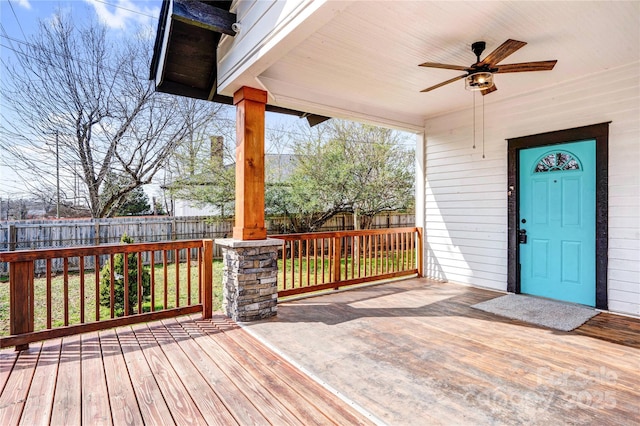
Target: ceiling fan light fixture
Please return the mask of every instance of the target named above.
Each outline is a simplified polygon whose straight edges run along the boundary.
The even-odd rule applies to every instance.
[[[494,85],[493,76],[492,72],[478,72],[468,75],[465,79],[465,89],[472,91],[478,91],[488,89]]]

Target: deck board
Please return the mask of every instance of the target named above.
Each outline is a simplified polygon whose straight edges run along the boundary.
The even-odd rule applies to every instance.
[[[26,401],[20,423],[24,425],[29,425],[48,424],[51,415],[53,399],[57,375],[57,367],[59,362],[62,339],[53,339],[43,342],[36,369],[32,382],[30,391]]]
[[[111,409],[112,418],[114,425],[137,425],[144,424],[137,401],[135,393],[130,380],[123,380],[124,377],[128,377],[128,373],[126,364],[123,353],[114,330],[107,330],[100,333],[100,343],[106,381],[109,392],[109,401]]]
[[[366,417],[360,415],[310,378],[299,373],[284,360],[247,335],[251,346],[243,346],[238,343],[246,332],[219,314],[212,320],[199,320],[197,316],[159,321],[50,340],[34,344],[27,351],[15,352],[11,348],[0,351],[2,379],[6,384],[0,394],[0,422],[1,426],[45,424],[107,424],[128,425],[151,424],[157,425],[194,424],[224,425],[241,424],[293,424],[298,425],[321,424],[370,424]],[[310,404],[304,395],[312,390],[319,404]],[[288,369],[292,371],[279,378],[277,371]]]
[[[130,381],[134,390],[140,411],[140,414],[146,424],[169,425],[175,425],[171,412],[164,399],[150,367],[141,349],[135,334],[129,327],[124,327],[115,330],[121,347],[126,364]]]
[[[169,361],[150,330],[147,324],[140,324],[132,326],[137,339],[141,342],[142,351],[151,369],[169,409],[176,423],[180,425],[184,424],[207,425],[205,420],[187,391],[185,386]]]
[[[81,354],[82,408],[82,418],[83,422],[98,426],[103,425],[112,425],[112,420],[106,378],[104,372],[102,353],[99,337],[97,332],[83,334],[81,337],[81,345],[82,349]]]
[[[247,370],[247,364],[251,363],[250,358],[234,356],[235,347],[232,345],[226,345],[226,338],[223,332],[211,339],[202,335],[198,336],[197,331],[189,328],[189,333],[194,336],[204,351],[210,355],[219,368],[231,377],[237,382],[244,391],[246,396],[256,407],[261,413],[263,421],[271,420],[278,424],[295,424],[299,422],[292,414],[282,407],[262,381],[263,374],[253,375]],[[243,359],[243,363],[239,364],[236,359]]]
[[[82,416],[81,371],[81,337],[77,335],[63,338],[60,359],[58,367],[58,378],[53,399],[53,403],[51,420],[51,424],[58,425],[75,425],[81,423]]]
[[[14,365],[6,384],[0,397],[0,425],[15,424],[21,417],[25,401],[27,398],[34,374],[36,370],[36,365],[39,357],[42,344],[40,343],[20,353]]]
[[[174,339],[171,332],[164,325],[161,327],[151,326],[150,330],[153,335],[160,346],[167,360],[184,386],[187,393],[194,404],[194,408],[199,411],[198,419],[201,415],[204,420],[210,424],[221,425],[228,425],[236,423],[235,419],[229,412],[218,396],[213,390],[207,381],[194,366],[191,362],[189,357],[180,347]],[[174,331],[175,335],[179,336],[178,332]],[[179,419],[177,423],[183,423]]]
[[[234,382],[234,380],[225,374],[223,370],[216,364],[206,346],[201,346],[197,341],[202,337],[207,337],[204,335],[194,336],[174,320],[165,320],[165,324],[184,351],[190,354],[191,361],[206,382],[216,392],[216,398],[219,398],[224,407],[226,407],[236,421],[241,424],[256,424],[264,421],[264,417],[249,398],[245,396]]]

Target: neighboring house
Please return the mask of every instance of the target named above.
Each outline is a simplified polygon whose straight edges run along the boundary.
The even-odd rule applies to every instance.
[[[554,298],[640,316],[640,38],[640,2],[529,2],[331,1],[315,0],[218,2],[218,6],[235,14],[215,13],[218,24],[190,25],[178,6],[183,0],[175,0],[164,4],[152,72],[159,90],[230,103],[233,95],[244,86],[267,92],[267,109],[320,117],[339,117],[410,131],[416,134],[417,173],[416,224],[424,227],[426,276],[437,279]],[[477,67],[486,59],[498,90],[488,89],[485,97],[464,90],[469,65],[477,62],[470,45],[478,40],[487,42]],[[558,60],[553,71],[500,73],[503,64]],[[201,58],[200,68],[177,72],[194,59],[175,49],[180,43],[191,43],[192,54]],[[448,80],[457,80],[425,93],[420,91]],[[446,64],[440,68],[417,66],[427,62]],[[529,43],[524,47],[516,42],[502,43],[511,38]],[[507,46],[488,57],[499,46]]]

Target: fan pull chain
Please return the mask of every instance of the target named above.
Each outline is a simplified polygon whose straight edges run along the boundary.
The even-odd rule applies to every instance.
[[[484,160],[485,156],[485,112],[484,99],[484,95],[482,98],[482,157]]]
[[[473,148],[475,151],[476,147],[476,98],[476,93],[474,90],[473,95]]]

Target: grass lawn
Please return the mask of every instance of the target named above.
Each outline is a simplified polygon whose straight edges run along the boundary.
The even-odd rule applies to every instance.
[[[35,278],[34,283],[34,309],[35,313],[34,324],[35,331],[46,329],[46,278]],[[64,325],[64,306],[63,295],[64,283],[62,274],[52,278],[52,327],[58,327]],[[69,324],[80,324],[80,278],[79,274],[69,274],[68,284],[69,292]],[[93,271],[86,271],[85,276],[85,322],[95,321],[95,276]],[[9,335],[9,282],[0,282],[0,336]],[[213,311],[221,311],[222,297],[222,260],[213,260]],[[156,309],[162,309],[164,301],[164,277],[163,268],[160,264],[155,266],[155,299]],[[167,301],[168,308],[176,307],[175,286],[175,264],[169,264],[167,270]],[[180,263],[180,306],[186,306],[188,301],[186,276],[187,270],[187,263]],[[192,304],[198,303],[197,269],[193,263],[191,269],[192,280],[191,284]],[[100,306],[100,319],[110,319],[110,307]],[[143,304],[143,311],[148,311],[150,307],[150,301]]]

